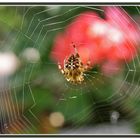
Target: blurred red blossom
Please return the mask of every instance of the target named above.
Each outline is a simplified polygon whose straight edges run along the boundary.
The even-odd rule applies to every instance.
[[[64,61],[64,59],[68,58],[74,51],[73,46],[72,48],[70,44],[73,42],[75,43],[76,47],[81,58],[83,63],[86,64],[89,59],[91,62],[92,67],[96,64],[97,64],[101,65],[102,71],[106,73],[109,73],[109,71],[112,67],[111,73],[113,73],[113,69],[120,69],[118,68],[122,66],[122,63],[124,63],[128,62],[134,58],[136,56],[137,52],[137,48],[139,41],[139,29],[137,25],[126,12],[122,9],[118,7],[104,7],[105,18],[101,18],[98,14],[92,11],[84,12],[77,16],[72,23],[67,26],[65,32],[63,33],[58,34],[55,40],[54,46],[52,50],[51,56],[55,61],[60,63],[63,67]]]

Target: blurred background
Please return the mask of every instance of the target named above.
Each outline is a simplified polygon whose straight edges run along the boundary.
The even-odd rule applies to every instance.
[[[140,70],[139,51],[140,41],[139,36],[140,12],[140,8],[135,6],[116,7],[110,6],[49,6],[1,6],[0,9],[0,88],[0,133],[5,134],[94,134],[133,134],[140,133]],[[74,49],[70,45],[72,41],[75,44],[81,59],[84,65],[90,60],[90,70],[85,72],[84,82],[81,84],[74,85],[66,81],[57,64],[59,62],[64,69],[64,60],[74,53]]]

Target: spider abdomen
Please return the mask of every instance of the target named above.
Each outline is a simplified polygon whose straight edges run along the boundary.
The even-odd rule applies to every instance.
[[[81,84],[84,80],[85,71],[87,71],[89,67],[89,63],[88,61],[87,65],[83,65],[82,60],[81,62],[80,56],[77,51],[75,47],[75,45],[73,45],[73,46],[75,50],[75,54],[70,55],[70,57],[69,58],[64,60],[64,68],[63,70],[60,64],[58,65],[60,70],[61,70],[61,72],[64,76],[67,81],[74,84]]]
[[[68,70],[65,74],[65,76],[66,80],[72,83],[76,83],[74,84],[79,83],[80,83],[84,80],[84,76],[82,72],[80,70],[76,69],[72,70]]]

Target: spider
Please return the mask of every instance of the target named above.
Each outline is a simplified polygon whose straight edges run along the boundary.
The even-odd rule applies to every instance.
[[[72,43],[73,48],[74,46],[75,53],[71,54],[68,59],[65,59],[64,62],[64,66],[63,70],[61,66],[58,62],[58,67],[63,75],[64,75],[65,79],[69,82],[75,84],[81,84],[84,80],[85,73],[90,67],[90,61],[88,61],[86,65],[83,65],[82,61],[81,60],[80,55],[79,55],[77,50],[75,44]]]

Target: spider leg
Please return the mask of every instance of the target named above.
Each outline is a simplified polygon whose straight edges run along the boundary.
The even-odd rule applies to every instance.
[[[74,43],[73,42],[71,43],[75,51],[75,53],[78,57],[79,56],[78,51]]]
[[[66,68],[66,59],[64,59],[64,68]]]
[[[91,69],[91,62],[89,60],[85,66],[84,67],[85,72],[86,71],[90,69]]]
[[[61,66],[59,62],[58,64],[58,69],[62,72],[60,73],[64,74],[64,71]]]

